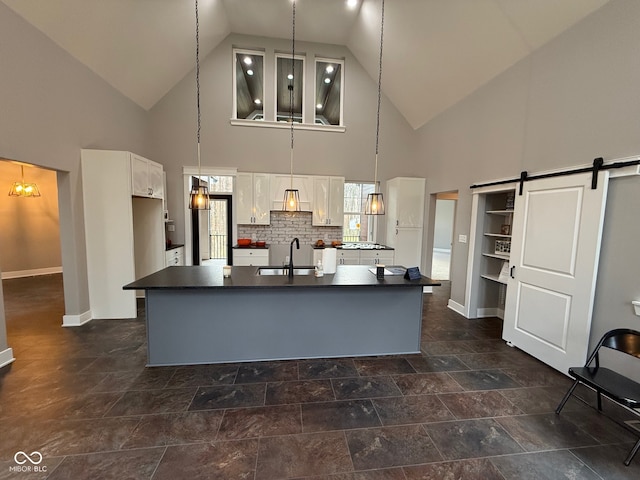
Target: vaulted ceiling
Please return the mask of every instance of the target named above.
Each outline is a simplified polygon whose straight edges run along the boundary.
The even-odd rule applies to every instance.
[[[383,91],[414,129],[419,127],[608,2],[610,0],[385,0]],[[150,109],[180,80],[194,68],[194,0],[0,0],[122,93],[145,109]],[[377,82],[381,10],[381,0],[357,0],[355,8],[349,8],[346,0],[296,0],[296,40],[345,45]],[[201,59],[211,51],[230,33],[280,38],[291,38],[291,0],[199,0]]]

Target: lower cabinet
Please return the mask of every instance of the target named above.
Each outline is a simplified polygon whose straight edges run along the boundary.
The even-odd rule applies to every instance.
[[[394,265],[394,251],[388,250],[378,250],[374,251],[364,250],[360,252],[360,265]]]
[[[165,264],[167,267],[172,266],[179,266],[184,265],[184,247],[175,247],[165,252]]]
[[[269,249],[239,249],[237,248],[233,250],[233,265],[238,266],[269,266]]]

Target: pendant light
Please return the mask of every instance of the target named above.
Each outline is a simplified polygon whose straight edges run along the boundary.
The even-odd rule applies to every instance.
[[[295,71],[295,14],[296,0],[292,0],[292,48],[291,61],[291,78],[288,86],[290,103],[290,119],[289,117],[291,138],[290,143],[290,188],[285,190],[283,202],[283,211],[300,211],[300,206],[299,191],[293,188],[293,166],[294,144],[294,133],[293,110]]]
[[[199,61],[199,25],[198,0],[195,0],[196,43],[196,85],[197,107],[197,152],[198,170],[197,185],[192,185],[189,202],[189,209],[206,210],[210,209],[209,191],[207,186],[201,185],[201,156],[200,139],[201,123],[200,100],[200,89],[199,74],[200,70]]]
[[[25,166],[21,165],[21,181],[13,183],[8,195],[10,196],[23,197],[40,197],[41,195],[37,186],[35,183],[26,183],[24,180],[24,167]]]
[[[379,139],[380,119],[381,91],[382,67],[383,41],[384,19],[384,0],[382,0],[381,24],[380,43],[379,69],[378,84],[377,110],[376,123],[375,163],[374,176],[374,193],[368,194],[365,209],[365,214],[370,215],[384,215],[385,211],[384,202],[382,193],[377,191],[378,187],[377,177],[378,165]]]

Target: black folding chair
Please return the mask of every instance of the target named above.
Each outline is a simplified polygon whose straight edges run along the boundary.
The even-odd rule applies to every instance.
[[[600,366],[599,352],[600,348],[604,347],[630,355],[640,359],[640,332],[630,329],[614,329],[604,334],[587,361],[584,367],[573,367],[569,369],[569,373],[575,380],[573,384],[556,409],[556,415],[560,412],[573,393],[577,386],[581,383],[597,391],[597,405],[598,411],[602,412],[602,394],[614,402],[625,407],[640,416],[640,384],[608,368]],[[640,448],[640,437],[623,463],[628,466],[637,452]],[[595,359],[595,366],[590,366]]]

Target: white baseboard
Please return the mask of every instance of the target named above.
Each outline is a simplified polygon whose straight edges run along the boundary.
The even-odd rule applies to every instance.
[[[2,272],[2,279],[9,279],[27,277],[33,276],[54,274],[63,272],[62,266],[57,267],[52,267],[36,269],[16,271],[6,272]]]
[[[80,326],[92,320],[91,311],[88,311],[78,315],[63,315],[63,322],[62,327],[75,327]]]
[[[433,287],[431,286],[424,286],[423,289],[423,293],[427,293],[429,294],[433,293]]]
[[[451,253],[451,249],[442,248],[438,248],[434,247],[433,250],[433,251],[441,253]]]
[[[466,319],[468,317],[467,316],[465,312],[465,306],[459,303],[452,300],[452,299],[448,299],[447,307],[463,316],[465,316]]]
[[[0,368],[1,368],[12,363],[15,359],[13,355],[13,351],[12,348],[8,348],[0,352]]]
[[[477,318],[496,317],[503,318],[504,316],[504,312],[502,309],[496,308],[479,308],[477,312]]]

